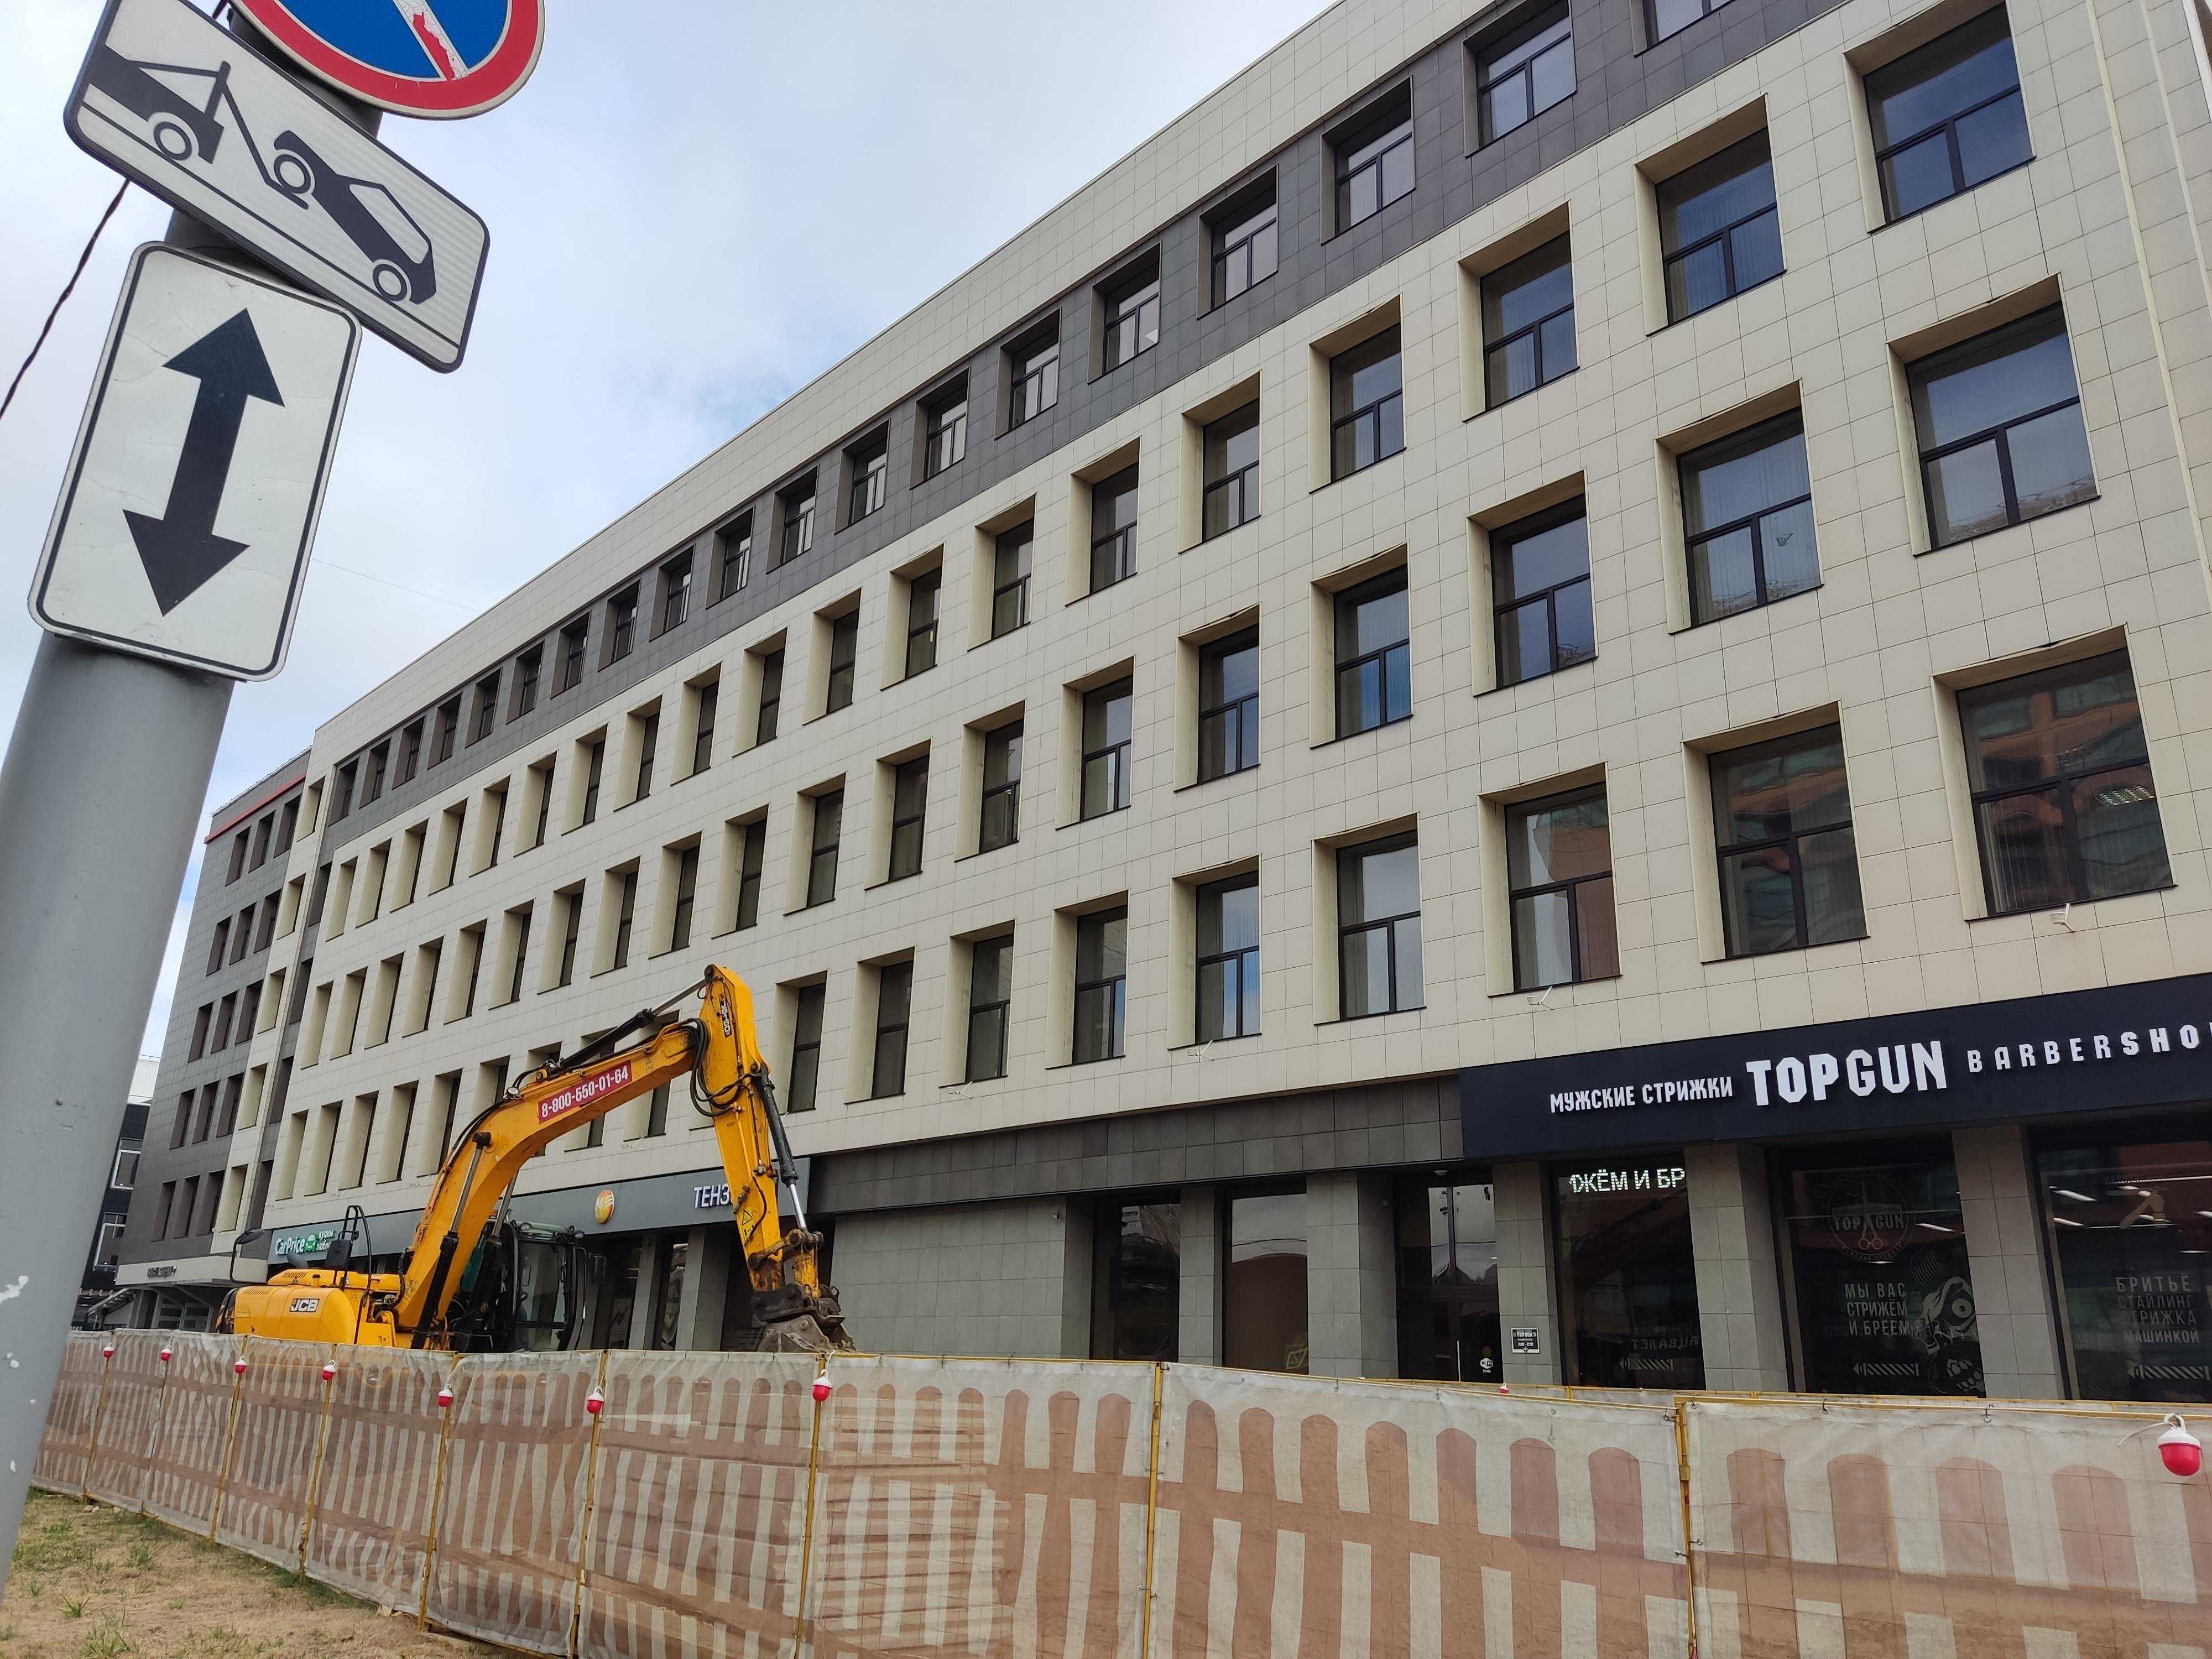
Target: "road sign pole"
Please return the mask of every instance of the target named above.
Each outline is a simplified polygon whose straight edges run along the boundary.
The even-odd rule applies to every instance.
[[[0,775],[0,1541],[15,1538],[61,1360],[100,1194],[106,1186],[137,1052],[213,769],[234,682],[47,635],[42,637]],[[4,1589],[9,1551],[0,1548],[0,1589]]]

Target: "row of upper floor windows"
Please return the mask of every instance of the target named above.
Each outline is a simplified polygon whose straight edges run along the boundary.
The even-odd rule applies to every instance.
[[[1853,56],[1867,110],[1869,155],[1885,222],[1908,217],[2031,160],[2025,108],[2004,9],[2000,4],[1929,40],[1919,19]],[[714,531],[707,570],[689,549],[622,586],[605,601],[599,660],[609,667],[630,655],[646,624],[664,634],[689,618],[700,587],[719,602],[747,585],[759,540],[780,568],[814,550],[828,493],[845,527],[879,512],[891,489],[890,428],[879,423]],[[1656,211],[1664,317],[1679,321],[1782,274],[1782,250],[1771,166],[1763,129],[1645,181]],[[510,722],[535,710],[548,678],[556,696],[580,684],[588,670],[593,617],[586,612],[337,769],[332,820],[494,732],[503,701]],[[1485,400],[1492,406],[1565,374],[1576,362],[1564,245],[1518,260],[1482,279]],[[1574,91],[1572,22],[1565,7],[1517,10],[1468,40],[1469,131],[1492,143],[1562,101]],[[1333,182],[1330,222],[1340,232],[1413,192],[1413,83],[1408,80],[1375,96],[1326,134]],[[1328,474],[1340,477],[1403,447],[1395,355],[1375,345],[1376,362],[1357,362],[1359,344],[1332,381]],[[1212,305],[1229,302],[1274,275],[1279,261],[1276,173],[1271,169],[1205,212]],[[1155,244],[1093,285],[1094,325],[1103,374],[1144,354],[1161,339],[1160,248]],[[1057,310],[1004,345],[1000,431],[1010,434],[1057,404],[1061,375],[1060,312]],[[968,455],[971,404],[964,371],[917,397],[913,475],[920,483],[956,466]],[[1651,0],[1644,25],[1654,43],[1717,9],[1705,0]],[[1232,488],[1223,489],[1232,523],[1249,515]]]
[[[299,830],[301,800],[297,794],[277,805],[270,807],[254,820],[236,830],[230,840],[225,885],[236,883],[247,871],[262,868],[272,856],[282,857],[291,847]]]

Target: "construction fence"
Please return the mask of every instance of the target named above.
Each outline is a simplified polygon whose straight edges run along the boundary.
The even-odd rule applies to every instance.
[[[1615,1397],[1261,1375],[1179,1365],[838,1356],[821,1403],[805,1356],[622,1352],[465,1357],[136,1331],[71,1339],[34,1474],[40,1486],[143,1511],[449,1631],[575,1659],[2212,1659],[2212,1471],[2179,1480],[2161,1467],[2150,1408],[1702,1395]]]

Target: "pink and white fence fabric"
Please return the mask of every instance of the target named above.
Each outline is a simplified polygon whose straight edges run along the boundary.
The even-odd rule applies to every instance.
[[[138,1333],[71,1340],[36,1472],[38,1485],[145,1510],[430,1623],[532,1652],[598,1659],[2212,1659],[2212,1471],[2180,1480],[2162,1469],[2146,1408],[1703,1396],[1620,1401],[1079,1362],[838,1358],[817,1402],[812,1362],[792,1356],[623,1353],[470,1357]]]

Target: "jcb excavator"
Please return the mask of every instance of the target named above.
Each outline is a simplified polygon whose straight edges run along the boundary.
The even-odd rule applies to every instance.
[[[665,1085],[689,1077],[694,1107],[712,1120],[726,1175],[763,1349],[824,1352],[851,1348],[834,1289],[820,1283],[821,1235],[807,1230],[795,1184],[796,1170],[757,1037],[750,990],[733,973],[712,966],[696,986],[577,1050],[521,1077],[469,1125],[439,1171],[400,1273],[354,1272],[347,1229],[324,1267],[285,1270],[231,1292],[223,1323],[240,1334],[378,1346],[466,1350],[507,1347],[547,1300],[576,1294],[574,1249],[551,1285],[541,1245],[549,1236],[503,1218],[504,1200],[526,1163],[554,1140]],[[778,1184],[791,1189],[797,1226],[786,1231],[778,1205]],[[680,1018],[675,1010],[696,990],[702,995],[695,1017]]]

